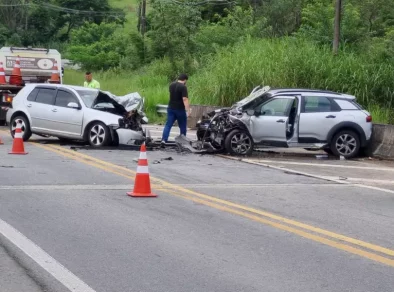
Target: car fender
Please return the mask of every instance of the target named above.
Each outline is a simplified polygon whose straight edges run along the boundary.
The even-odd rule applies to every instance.
[[[331,143],[332,140],[335,134],[344,129],[350,129],[356,132],[359,136],[361,144],[361,147],[365,147],[367,143],[367,141],[365,133],[361,126],[356,123],[346,121],[348,122],[342,122],[333,127],[329,132],[327,136],[327,143]]]
[[[84,113],[83,124],[84,130],[87,125],[93,121],[99,121],[103,123],[108,126],[113,125],[119,125],[119,119],[123,117],[122,116],[110,113],[97,110],[93,109],[85,108]]]
[[[17,109],[9,108],[6,115],[6,120],[7,124],[10,124],[13,117],[17,115],[21,114],[26,116],[31,127],[33,126],[32,124],[32,120],[30,115],[28,111],[21,109]]]
[[[232,119],[232,122],[230,127],[226,129],[226,135],[232,131],[236,129],[238,129],[242,130],[246,132],[250,135],[250,132],[247,126],[240,120],[236,119]]]

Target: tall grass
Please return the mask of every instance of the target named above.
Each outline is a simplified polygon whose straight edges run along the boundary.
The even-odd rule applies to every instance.
[[[248,94],[257,85],[268,85],[272,87],[289,87],[323,89],[332,90],[355,95],[358,101],[363,105],[373,114],[375,122],[388,123],[394,123],[394,102],[393,98],[394,86],[394,66],[386,63],[373,63],[365,56],[349,53],[333,56],[329,48],[320,47],[306,41],[286,38],[271,40],[261,40],[247,39],[243,42],[232,47],[219,50],[217,54],[208,57],[204,62],[205,66],[199,69],[189,80],[191,104],[219,105],[226,106],[232,104]],[[140,92],[147,99],[147,112],[150,116],[155,117],[155,105],[160,104],[166,104],[168,100],[168,86],[171,67],[168,60],[161,60],[136,72],[109,71],[95,74],[95,78],[99,80],[103,89],[111,91],[116,94],[123,94],[134,91]],[[76,84],[83,84],[83,73],[66,71],[65,83]]]

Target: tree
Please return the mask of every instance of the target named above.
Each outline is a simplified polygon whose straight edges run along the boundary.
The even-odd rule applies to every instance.
[[[86,22],[91,22],[96,24],[100,24],[102,22],[113,22],[122,23],[125,21],[124,14],[121,10],[112,8],[109,4],[107,0],[56,0],[60,7],[66,7],[75,11],[82,11],[79,13],[64,13],[60,14],[57,20],[57,27],[65,27],[65,32],[62,37],[62,40],[67,40],[69,36],[72,29],[77,28],[81,26]],[[91,11],[91,13],[87,13],[86,11]]]
[[[197,31],[201,22],[201,14],[198,8],[192,5],[185,4],[175,4],[172,2],[157,0],[152,3],[152,11],[149,16],[149,23],[150,31],[148,31],[147,35],[152,41],[152,51],[155,57],[158,58],[168,56],[173,67],[174,75],[181,69],[184,70],[188,70],[191,60],[191,55],[195,52],[196,48],[193,38]],[[183,59],[183,68],[178,68],[176,60],[179,59]]]
[[[78,29],[73,30],[71,34],[70,45],[67,53],[67,57],[82,65],[82,67],[88,70],[106,70],[113,67],[117,67],[125,56],[131,39],[119,32],[119,25],[112,23],[104,23],[98,24],[86,22],[83,26]]]

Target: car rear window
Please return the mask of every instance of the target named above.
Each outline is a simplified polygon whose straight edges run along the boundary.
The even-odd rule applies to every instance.
[[[357,104],[351,101],[347,100],[345,100],[335,99],[335,102],[339,105],[342,110],[359,110],[360,108]]]
[[[330,112],[334,109],[332,109],[332,105],[330,101],[327,97],[321,96],[305,96],[305,113],[311,113],[326,112]]]
[[[38,88],[34,88],[30,93],[27,98],[28,101],[35,101],[38,93],[39,91],[39,89]]]
[[[56,89],[46,88],[40,88],[35,101],[39,103],[47,104],[52,105],[54,104]]]

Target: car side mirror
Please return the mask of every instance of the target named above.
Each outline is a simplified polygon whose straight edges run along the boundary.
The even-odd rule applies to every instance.
[[[80,107],[77,103],[73,102],[69,102],[71,103],[68,103],[67,107],[76,109],[80,109]]]

